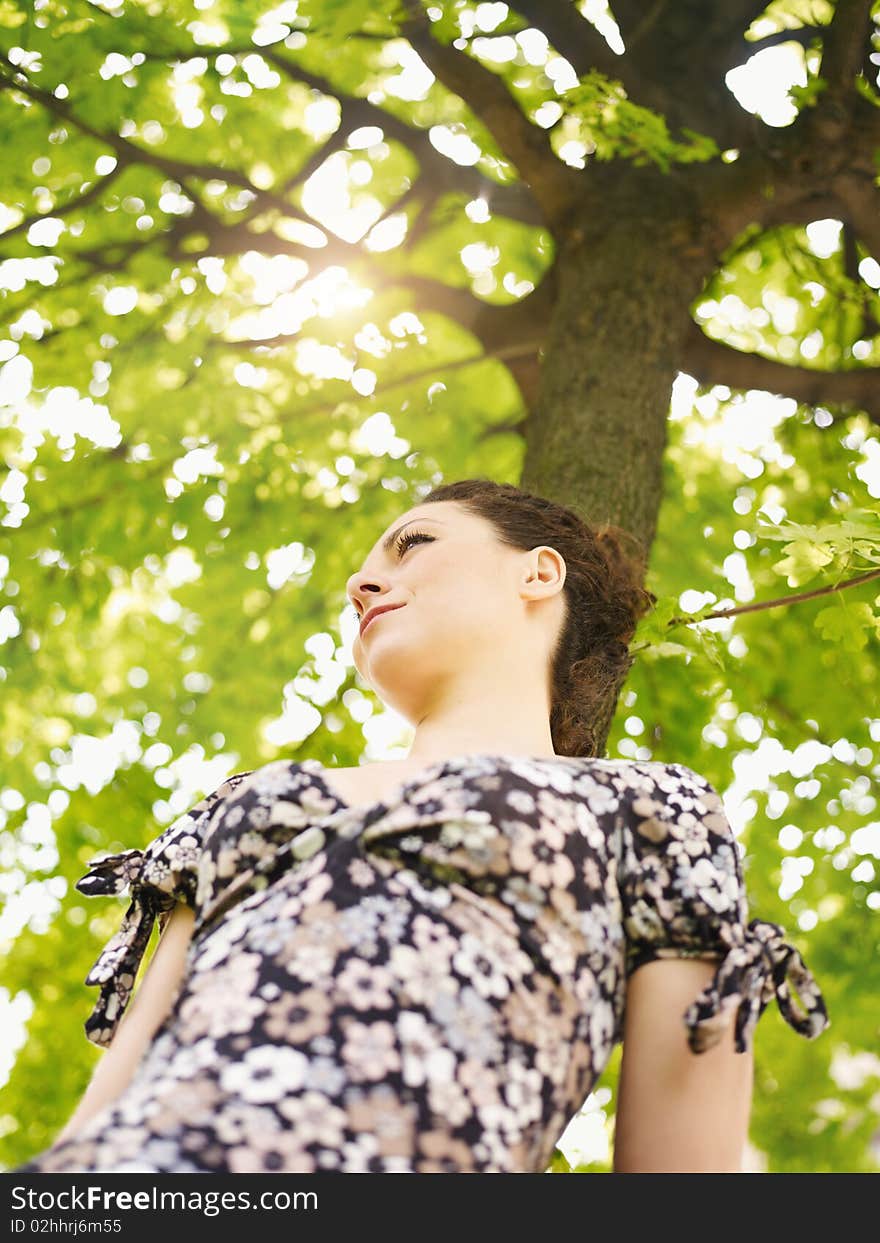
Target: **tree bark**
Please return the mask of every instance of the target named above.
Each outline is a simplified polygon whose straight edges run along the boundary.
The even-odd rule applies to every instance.
[[[546,337],[536,407],[525,428],[526,449],[521,486],[570,506],[592,525],[613,522],[641,541],[647,567],[663,496],[663,477],[671,388],[678,371],[683,344],[693,326],[690,308],[718,259],[708,237],[704,237],[696,204],[676,180],[650,168],[607,178],[601,214],[583,219],[561,242],[554,273],[557,291]],[[603,753],[617,703],[619,687],[608,694],[596,717],[598,755]]]
[[[698,213],[673,180],[654,170],[640,170],[640,176],[607,178],[602,215],[584,219],[561,242],[555,268],[557,294],[548,326],[536,408],[527,428],[523,486],[553,496],[579,511],[589,523],[615,522],[637,537],[648,552],[653,541],[663,492],[662,479],[670,396],[684,342],[693,326],[690,308],[713,268],[715,257],[703,239]]]

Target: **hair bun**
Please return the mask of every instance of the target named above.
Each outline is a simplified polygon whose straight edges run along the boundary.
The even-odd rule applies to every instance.
[[[621,623],[613,636],[624,644],[629,643],[640,619],[656,604],[657,596],[642,585],[647,561],[643,544],[631,533],[618,526],[606,523],[592,530],[593,537],[607,564],[608,572],[606,598],[615,602],[615,611]]]

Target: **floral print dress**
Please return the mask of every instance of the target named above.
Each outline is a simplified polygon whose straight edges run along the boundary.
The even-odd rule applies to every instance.
[[[182,984],[125,1090],[72,1135],[17,1168],[24,1172],[544,1172],[560,1135],[588,1096],[623,1033],[627,979],[642,965],[657,958],[698,957],[716,962],[715,976],[680,1017],[695,1055],[713,1047],[735,1010],[734,1048],[746,1051],[765,1006],[774,998],[794,1031],[813,1039],[830,1023],[819,988],[780,926],[748,917],[739,850],[718,794],[704,778],[682,764],[579,757],[525,757],[471,754],[437,762],[396,787],[387,800],[356,808],[337,796],[320,762],[279,760],[232,776],[141,850],[131,849],[94,860],[76,888],[89,896],[130,892],[129,908],[85,980],[100,991],[84,1029],[92,1042],[107,1047],[128,1002],[153,923],[183,901],[196,913]]]

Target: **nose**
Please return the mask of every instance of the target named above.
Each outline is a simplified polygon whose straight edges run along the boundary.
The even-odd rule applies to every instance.
[[[382,579],[359,572],[351,576],[347,584],[346,593],[353,606],[360,617],[364,615],[368,609],[378,602],[383,593],[383,586]],[[384,583],[384,591],[387,595],[388,584]]]

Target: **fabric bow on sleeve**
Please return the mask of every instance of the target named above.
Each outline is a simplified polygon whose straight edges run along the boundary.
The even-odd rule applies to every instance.
[[[176,898],[142,879],[144,852],[137,849],[128,849],[121,852],[90,860],[88,873],[76,882],[75,888],[87,896],[120,894],[129,888],[131,900],[118,930],[102,949],[84,981],[88,985],[100,985],[100,993],[92,1011],[85,1023],[85,1031],[89,1040],[103,1048],[109,1045],[129,1000],[140,964],[157,917],[171,909],[176,903]]]
[[[739,934],[719,964],[712,981],[685,1013],[684,1020],[688,1030],[688,1045],[694,1053],[701,1053],[717,1044],[728,1027],[730,1011],[735,1010],[735,1049],[743,1053],[751,1047],[754,1030],[765,1008],[775,995],[782,1016],[795,1031],[811,1040],[831,1025],[820,989],[797,949],[785,941],[783,928],[768,921],[753,919]],[[805,1008],[801,1009],[792,993],[793,984]]]

